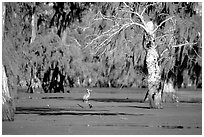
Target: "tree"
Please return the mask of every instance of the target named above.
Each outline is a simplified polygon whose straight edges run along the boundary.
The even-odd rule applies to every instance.
[[[8,81],[5,70],[3,64],[2,66],[2,120],[4,121],[8,120],[9,121],[13,121],[14,119],[15,110],[14,101],[12,97],[11,98],[11,94],[8,87]]]
[[[14,98],[16,97],[17,93],[17,86],[19,78],[21,79],[23,77],[21,69],[23,64],[28,61],[27,56],[27,54],[25,54],[25,49],[26,50],[29,43],[31,35],[30,32],[31,32],[30,21],[29,22],[31,15],[30,7],[29,3],[9,3],[5,2],[2,6],[3,6],[3,14],[2,45],[2,70],[6,70],[1,74],[5,74],[4,77],[4,83],[8,83],[3,85],[8,88],[1,89],[7,94],[2,93],[2,97],[5,97],[5,101],[3,105],[3,114],[4,112],[3,120],[14,120],[13,118],[15,111],[15,107]],[[6,97],[4,96],[4,95],[11,95]]]
[[[137,47],[135,54],[140,57],[135,60],[135,62],[141,62],[146,61],[148,73],[148,97],[150,101],[150,108],[161,108],[162,99],[162,85],[161,83],[164,78],[170,79],[170,72],[174,72],[175,70],[172,71],[172,66],[176,67],[178,63],[174,62],[178,59],[179,54],[181,59],[183,57],[181,48],[191,48],[197,56],[193,57],[200,59],[200,54],[193,47],[198,47],[201,32],[197,33],[199,29],[199,26],[193,23],[193,18],[198,18],[195,12],[195,7],[197,3],[127,3],[123,3],[98,3],[96,4],[99,8],[95,10],[90,9],[89,15],[95,14],[94,18],[89,19],[87,26],[79,27],[86,32],[86,44],[84,44],[84,48],[89,48],[93,55],[100,56],[100,57],[107,56],[112,53],[117,53],[116,50],[120,48],[120,45],[131,47]],[[139,39],[144,39],[144,43],[140,42],[140,43],[134,41],[133,36]],[[141,60],[142,54],[144,50],[146,54]],[[184,21],[188,25],[181,25]],[[126,54],[130,54],[131,52],[126,51]],[[136,35],[134,31],[138,32]],[[190,50],[186,50],[187,53]],[[174,81],[178,83],[178,80]]]
[[[16,78],[18,71],[19,70],[15,70],[17,59],[16,53],[12,54],[15,50],[14,51],[14,47],[12,47],[12,43],[5,35],[5,30],[7,30],[7,22],[8,16],[12,16],[12,10],[9,4],[2,3],[3,15],[3,27],[2,25],[3,30],[2,34],[2,68],[2,118],[3,122],[5,120],[12,121],[14,120],[15,108],[14,98],[16,94],[17,90],[16,86]]]

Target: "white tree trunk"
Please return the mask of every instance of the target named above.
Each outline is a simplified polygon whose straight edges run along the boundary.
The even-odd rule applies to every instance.
[[[35,40],[36,36],[36,34],[37,26],[36,28],[37,22],[37,18],[34,10],[35,6],[35,2],[34,1],[33,8],[32,19],[31,23],[32,29],[31,40],[30,44],[31,43]]]
[[[2,120],[4,121],[8,120],[9,121],[13,121],[14,119],[15,108],[13,99],[12,99],[9,91],[7,78],[5,70],[3,64],[2,66]]]
[[[148,96],[150,108],[162,108],[162,90],[160,90],[161,78],[161,72],[160,67],[158,63],[158,53],[154,44],[152,44],[150,48],[147,51],[147,55],[146,60],[148,72],[148,87],[149,91],[148,92]]]
[[[162,90],[160,89],[161,87],[161,69],[158,63],[158,58],[159,56],[157,51],[156,48],[157,47],[155,43],[154,25],[152,21],[148,21],[150,22],[147,22],[145,26],[146,26],[146,30],[151,39],[149,42],[150,42],[150,46],[149,44],[147,51],[146,60],[148,72],[148,93],[146,94],[149,100],[150,109],[151,108],[162,108]]]
[[[32,24],[32,30],[31,39],[31,43],[35,40],[36,36],[36,18],[34,13],[32,16],[31,26]]]
[[[35,3],[34,1],[33,6],[32,21],[31,22],[32,30],[31,39],[30,43],[33,43],[36,37],[37,23],[37,18],[35,12],[34,8],[35,10]],[[33,82],[32,82],[36,75],[36,71],[32,72],[34,71],[31,70],[30,80],[27,92],[33,93],[34,92],[33,89],[34,91],[33,86]],[[34,68],[30,68],[34,70],[35,70],[35,69],[32,65],[30,66]]]

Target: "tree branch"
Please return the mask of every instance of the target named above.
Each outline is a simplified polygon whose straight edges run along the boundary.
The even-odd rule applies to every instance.
[[[113,17],[103,16],[101,12],[99,10],[100,17],[101,15],[102,19],[107,20],[114,21],[113,18],[116,18],[112,16]],[[101,18],[97,18],[100,19],[101,19]],[[111,18],[112,18],[113,19],[111,19]]]
[[[122,9],[118,9],[121,11],[127,13],[129,13],[129,18],[123,18],[115,17],[110,17],[102,15],[103,14],[99,11],[95,17],[97,17],[93,20],[99,20],[103,19],[108,20],[115,22],[116,22],[117,25],[115,25],[105,32],[104,32],[100,35],[99,35],[88,43],[87,44],[84,48],[89,47],[87,46],[94,44],[98,40],[102,39],[101,40],[105,38],[98,46],[97,42],[96,44],[93,48],[97,50],[97,52],[117,34],[121,31],[124,30],[133,25],[136,25],[142,28],[148,33],[154,34],[158,29],[161,25],[169,20],[171,20],[174,16],[167,19],[161,22],[153,31],[149,32],[148,27],[147,29],[146,23],[142,15],[143,15],[145,11],[149,6],[157,4],[158,3],[154,3],[146,6],[143,10],[141,14],[137,13],[139,12],[134,12],[132,8],[124,2],[123,2],[126,7],[129,8],[126,10]],[[136,14],[136,16],[140,19],[142,23],[134,22],[132,19],[131,14]],[[125,20],[123,19],[127,19],[130,20],[126,22],[122,22],[124,24],[120,24],[122,20]],[[165,36],[160,36],[163,37]]]
[[[97,35],[97,37],[92,40],[90,41],[92,42],[87,43],[87,44],[84,48],[88,47],[90,45],[95,41],[103,37],[108,36],[109,36],[111,32],[113,32],[117,30],[119,26],[116,25],[110,28],[110,29],[105,32],[104,31],[101,35]],[[89,36],[90,36],[90,35],[89,34]]]
[[[122,27],[110,35],[107,39],[105,39],[99,46],[97,46],[98,47],[96,52],[96,54],[100,48],[102,48],[104,46],[104,44],[106,41],[107,43],[110,42],[110,40],[112,39],[113,36],[115,36],[118,33],[124,29],[125,29],[131,26],[131,25],[137,25],[142,27],[141,24],[134,22],[133,23],[128,23],[128,24],[123,25]],[[101,36],[98,36],[101,37]],[[96,46],[95,47],[96,47]]]
[[[171,16],[173,17],[170,17],[167,19],[163,21],[153,30],[152,34],[154,34],[161,25],[169,20],[170,20],[176,16]]]
[[[150,4],[145,7],[140,15],[143,16],[143,15],[145,11],[149,6],[152,6],[158,3],[152,3],[154,4]]]
[[[191,43],[187,42],[187,43],[176,45],[172,46],[172,48],[180,47],[188,45],[191,45],[189,46],[194,45],[198,43]]]
[[[73,38],[79,47],[82,47],[80,43],[74,38]]]
[[[161,54],[160,56],[164,56],[163,55],[167,50],[168,52],[168,48],[166,48]]]
[[[118,33],[123,29],[126,27],[126,28],[130,26],[127,24],[124,25],[119,29],[112,34],[99,45],[98,48],[97,53],[98,51],[101,47],[103,47],[105,42],[109,42],[113,36],[114,36]]]
[[[143,16],[142,16],[138,13],[137,12],[129,11],[121,9],[121,11],[125,12],[130,13],[136,14],[140,19],[144,25],[140,24],[144,27],[142,28],[145,28],[146,31],[145,25],[146,27],[146,22],[144,21]]]
[[[141,27],[146,31],[147,31],[144,25],[141,24],[136,22],[133,22],[131,18],[126,18],[129,19],[130,19],[131,23],[127,23],[123,25],[120,27],[119,25],[115,25],[105,32],[104,32],[100,35],[92,40],[91,42],[87,44],[88,45],[83,48],[85,48],[92,44],[92,43],[98,39],[100,39],[102,37],[108,36],[108,38],[106,39],[100,44],[98,49],[100,49],[100,47],[102,47],[105,42],[110,40],[112,37],[113,36],[115,35],[123,29],[125,29],[132,25],[136,25]],[[97,18],[97,20],[100,19],[106,19],[108,18],[104,17],[103,16],[100,12],[100,14],[102,18]],[[109,20],[113,21],[114,20],[108,19]],[[121,19],[122,20],[121,18],[117,18],[117,19]],[[129,12],[133,13],[130,11],[129,11]],[[98,12],[97,14],[99,14]]]
[[[131,7],[126,4],[126,2],[123,2],[125,6],[131,9],[132,11],[133,9]]]
[[[197,56],[202,59],[202,58],[193,47],[190,46],[194,51]]]
[[[124,2],[123,2],[126,6],[127,7],[131,9],[131,11],[121,10],[123,11],[135,14],[139,17],[142,22],[144,26],[146,26],[146,22],[144,21],[143,14],[145,10],[145,8],[141,14],[140,14],[137,12],[133,12],[133,9]]]
[[[172,33],[168,33],[163,35],[162,35],[155,38],[155,40],[165,37],[172,35]]]

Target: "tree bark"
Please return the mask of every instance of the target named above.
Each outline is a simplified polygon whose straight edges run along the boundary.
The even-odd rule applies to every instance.
[[[2,120],[5,121],[12,121],[14,120],[15,108],[14,101],[11,97],[11,95],[9,91],[7,78],[5,70],[3,64],[2,67]]]
[[[148,90],[146,95],[145,98],[148,97],[149,101],[149,104],[150,108],[162,108],[162,97],[161,72],[161,68],[159,65],[158,60],[159,56],[156,48],[157,46],[155,42],[155,27],[153,22],[152,21],[148,21],[150,22],[147,22],[145,26],[146,26],[146,31],[148,35],[147,46],[146,44],[147,50],[146,61],[148,72]]]
[[[151,46],[148,50],[147,48],[147,55],[146,60],[148,72],[148,96],[150,108],[162,108],[162,97],[161,82],[161,74],[160,67],[158,63],[158,53],[154,44],[151,44]]]
[[[32,12],[32,13],[31,27],[32,27],[31,39],[30,43],[31,43],[35,40],[36,36],[37,24],[37,18],[35,12],[35,2],[33,3]],[[35,67],[31,65],[31,73],[30,80],[27,92],[33,93],[34,92],[33,89],[34,91],[33,86],[33,82],[32,82],[34,78],[36,75],[35,70],[33,73],[34,68]]]

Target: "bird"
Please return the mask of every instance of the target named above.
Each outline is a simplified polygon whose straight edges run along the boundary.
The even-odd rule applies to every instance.
[[[87,92],[83,97],[83,103],[84,101],[87,105],[88,102],[89,107],[92,108],[92,106],[88,101],[89,96],[90,98],[91,93],[89,92],[93,91],[91,89],[87,89],[86,92]]]
[[[93,90],[87,89],[86,92],[87,92],[83,97],[83,102],[88,103],[88,98],[90,97],[91,93],[89,93]]]

